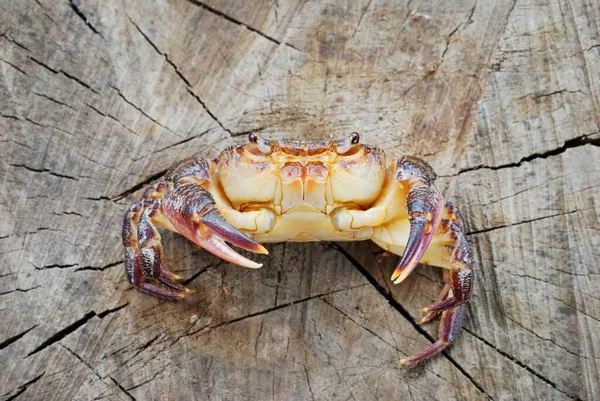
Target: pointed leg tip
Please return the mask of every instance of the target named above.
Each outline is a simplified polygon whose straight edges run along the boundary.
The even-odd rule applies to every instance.
[[[404,358],[406,359],[401,359],[396,361],[396,365],[397,364],[401,366],[406,367],[411,365],[415,363],[413,362],[411,362],[409,358]]]

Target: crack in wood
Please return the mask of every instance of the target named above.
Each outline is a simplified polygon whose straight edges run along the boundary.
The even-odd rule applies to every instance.
[[[192,275],[188,278],[182,281],[181,280],[181,285],[186,286],[195,280],[200,276],[206,272],[209,268],[210,268],[214,266],[212,265],[209,264],[209,265],[199,270],[199,271]],[[218,267],[223,263],[221,262],[217,263],[214,267]]]
[[[69,73],[68,73],[61,69],[57,70],[50,67],[46,64],[35,58],[29,55],[29,59],[49,71],[57,75],[61,74],[66,77],[72,80],[89,90],[98,95],[100,95],[100,93],[94,89],[88,84],[82,80]]]
[[[50,214],[58,216],[71,215],[80,217],[84,218],[88,218],[91,216],[86,216],[77,212],[71,211],[66,211],[58,213],[56,212],[51,212]]]
[[[49,125],[45,125],[35,121],[28,117],[22,118],[13,115],[3,114],[0,113],[0,117],[17,120],[23,122],[28,122],[34,125],[42,128],[51,129],[64,133],[71,137],[75,136],[71,133],[67,131],[57,127]],[[29,147],[29,146],[21,144],[17,142],[10,140],[13,142],[19,144],[23,146]]]
[[[360,16],[357,24],[354,29],[352,36],[353,40],[354,39],[358,30],[360,26],[364,16],[366,13],[372,2],[372,0],[369,0],[365,7],[363,9]]]
[[[294,46],[285,42],[282,42],[264,33],[259,30],[240,21],[198,0],[185,0],[190,3],[195,5],[211,13],[224,19],[237,25],[245,28],[252,32],[257,34],[273,43],[279,45],[283,45],[299,52],[303,51]]]
[[[11,401],[15,399],[21,395],[33,384],[39,380],[45,375],[45,371],[42,372],[42,373],[31,380],[25,383],[14,390],[11,393],[14,393],[9,397],[4,401]],[[4,395],[6,395],[11,394],[9,393],[8,393]]]
[[[149,44],[159,55],[163,56],[167,63],[172,67],[174,71],[179,77],[186,85],[188,87],[192,87],[189,81],[183,74],[169,57],[168,54],[161,51],[159,49],[142,30],[132,19],[126,12],[126,14],[130,22],[144,38]]]
[[[579,354],[570,350],[564,346],[557,343],[557,342],[550,338],[543,337],[535,332],[535,331],[531,329],[526,327],[512,318],[506,313],[505,318],[507,319],[515,325],[519,327],[523,330],[531,334],[544,342],[548,342],[570,354],[578,358],[588,359],[587,357]]]
[[[100,36],[103,40],[105,40],[103,36],[89,21],[85,15],[77,6],[73,0],[70,0],[70,6],[75,13],[85,24],[87,26],[96,34]]]
[[[60,101],[49,96],[45,94],[40,93],[33,91],[32,92],[33,94],[51,101],[59,105],[69,108],[74,111],[77,111],[77,109],[70,105],[66,103]]]
[[[24,45],[20,43],[13,38],[12,38],[5,34],[7,33],[0,33],[0,37],[1,37],[12,43],[22,49],[28,52],[31,50]]]
[[[34,325],[28,329],[14,336],[8,338],[2,342],[0,344],[0,350],[1,350],[7,347],[13,343],[17,341],[23,337],[32,330],[38,326],[38,324]]]
[[[190,95],[195,98],[209,116],[224,130],[229,133],[230,136],[234,136],[233,135],[232,131],[225,127],[223,124],[216,116],[207,106],[205,102],[194,92],[189,88],[187,90]]]
[[[334,242],[328,246],[337,251],[345,257],[369,282],[389,303],[396,310],[414,327],[414,329],[429,341],[433,343],[435,340],[423,329],[403,306],[378,282],[376,278],[369,273],[368,269],[361,265],[357,260],[338,244]],[[490,399],[494,400],[477,381],[453,358],[448,353],[445,349],[441,354],[465,376],[479,391]]]
[[[100,381],[104,382],[103,378],[95,368],[76,353],[68,347],[62,344],[59,344],[59,345],[77,359],[83,364],[90,370],[91,370]]]
[[[15,69],[21,73],[25,75],[29,75],[27,73],[18,67],[14,64],[6,60],[2,59],[0,59],[0,61],[4,62],[5,63]]]
[[[74,270],[74,272],[83,271],[103,271],[107,269],[124,263],[124,259],[119,261],[113,262],[106,265],[100,266],[86,266],[78,267],[78,268]]]
[[[111,197],[89,198],[87,199],[94,200],[108,200],[114,202],[116,202],[143,188],[152,182],[160,178],[165,175],[170,168],[169,169],[165,169],[154,174],[153,174],[142,181],[136,184],[130,188],[124,191],[117,195]]]
[[[158,121],[152,117],[142,109],[126,98],[120,90],[120,89],[112,85],[109,86],[116,91],[118,96],[124,101],[143,115],[151,121],[162,128],[163,128],[170,132],[179,137],[181,137],[181,135],[168,127],[162,124]]]
[[[588,94],[578,89],[576,90],[561,89],[559,90],[553,91],[548,93],[544,93],[536,94],[531,93],[520,97],[514,100],[521,100],[530,97],[534,100],[537,100],[541,98],[550,97],[554,96],[554,95],[567,93],[572,94],[580,93],[581,94],[588,95]]]
[[[68,264],[58,264],[58,263],[47,265],[41,266],[37,266],[34,264],[30,262],[34,267],[36,270],[40,270],[55,269],[55,268],[62,269],[78,266],[78,263]]]
[[[484,234],[493,231],[502,229],[521,225],[535,222],[547,219],[564,216],[579,212],[579,210],[573,210],[573,211],[557,213],[552,215],[539,217],[514,223],[497,226],[473,231],[466,232],[466,236],[471,236],[480,234]]]
[[[162,336],[162,334],[159,334],[154,337],[148,341],[137,348],[135,354],[128,358],[128,360],[132,360],[138,355],[150,347],[156,340]]]
[[[472,331],[466,328],[463,328],[463,332],[464,331],[468,333],[486,345],[491,348],[502,356],[510,360],[536,377],[544,382],[549,385],[556,390],[574,400],[581,401],[581,399],[576,395],[570,394],[564,391],[557,387],[556,383],[555,383],[530,367],[528,365],[502,350],[484,338],[479,336]]]
[[[574,138],[565,141],[563,145],[557,148],[544,152],[537,152],[522,158],[519,161],[495,166],[480,165],[460,170],[457,174],[446,176],[438,176],[441,177],[453,177],[465,173],[483,169],[494,170],[494,171],[509,168],[519,167],[525,163],[531,162],[538,159],[546,159],[553,156],[557,156],[569,150],[587,145],[600,146],[600,137],[595,137],[598,133],[588,135],[584,135]]]
[[[399,352],[401,352],[407,356],[409,356],[405,352],[399,349],[393,344],[390,343],[384,339],[372,330],[358,322],[342,310],[326,300],[322,298],[320,300],[342,315],[347,319],[356,325],[369,333],[374,336],[387,345]]]
[[[116,122],[128,131],[136,136],[139,136],[139,134],[127,126],[115,117],[114,116],[107,113],[104,113],[98,109],[88,103],[84,103],[86,106],[90,108],[101,116],[110,118]]]
[[[17,292],[25,293],[42,287],[40,286],[42,285],[38,285],[33,287],[24,289],[18,288],[4,292],[0,292],[0,296],[1,296]],[[0,348],[1,350],[1,346],[0,344]]]
[[[129,304],[127,303],[112,309],[108,309],[99,313],[92,311],[87,313],[81,318],[57,332],[45,340],[36,348],[24,357],[27,358],[60,341],[64,338],[76,331],[90,321],[92,318],[97,317],[102,319],[111,314],[119,311],[126,307]]]
[[[315,399],[314,392],[313,392],[309,377],[308,371],[306,365],[303,365],[305,375],[309,391],[311,395],[311,399],[314,401]]]
[[[296,305],[320,298],[340,292],[362,287],[363,287],[369,284],[362,284],[360,285],[352,286],[314,295],[271,307],[241,316],[216,324],[204,326],[195,331],[191,332],[187,329],[185,334],[177,337],[170,345],[171,347],[180,340],[180,339],[194,335],[208,329],[208,332],[218,328],[239,322],[252,318],[274,312],[284,308]]]
[[[109,376],[109,377],[118,388],[133,401],[137,401],[135,397],[129,393],[129,391],[123,387],[120,383],[111,376]]]
[[[32,172],[41,173],[47,173],[50,175],[71,180],[78,181],[79,181],[79,179],[75,177],[62,174],[56,173],[48,169],[39,169],[33,168],[23,164],[9,164],[10,166],[19,168],[23,168]]]
[[[204,110],[211,118],[214,121],[224,130],[232,136],[246,135],[252,131],[238,133],[234,133],[226,127],[208,107],[204,101],[192,90],[193,87],[189,80],[184,76],[177,66],[169,57],[167,53],[161,51],[156,44],[154,44],[138,25],[133,20],[128,14],[127,16],[130,22],[144,38],[155,51],[158,54],[164,57],[165,61],[170,65],[178,77],[184,82],[187,87],[187,90],[190,95],[197,100]],[[212,130],[212,128],[191,138],[184,140],[176,144],[184,143],[192,139],[197,138]]]

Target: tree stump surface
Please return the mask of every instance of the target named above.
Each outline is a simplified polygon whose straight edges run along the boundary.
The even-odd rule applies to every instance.
[[[423,400],[600,399],[600,222],[600,4],[595,0],[501,1],[358,1],[354,2],[181,0],[155,1],[0,1],[0,367],[0,400]],[[244,142],[251,129],[271,138],[337,138],[359,131],[363,142],[384,148],[388,155],[419,155],[435,167],[441,191],[460,209],[476,257],[476,282],[463,332],[445,354],[410,369],[399,366],[396,361],[427,346],[437,335],[437,323],[418,328],[419,308],[434,302],[442,288],[442,269],[423,265],[399,286],[388,280],[399,257],[385,255],[373,243],[291,243],[270,245],[263,269],[247,270],[222,262],[173,234],[163,233],[167,268],[183,276],[195,293],[182,302],[168,302],[131,290],[125,279],[120,234],[123,214],[144,188],[177,161],[193,155],[212,158],[227,146]]]

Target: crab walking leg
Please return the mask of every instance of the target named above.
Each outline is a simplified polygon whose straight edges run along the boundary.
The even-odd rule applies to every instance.
[[[190,292],[186,288],[176,283],[177,276],[162,269],[163,255],[163,249],[161,243],[161,236],[151,220],[150,215],[155,215],[160,213],[160,205],[159,201],[153,200],[148,208],[142,211],[138,225],[138,239],[140,250],[141,267],[145,278],[149,278],[154,279],[165,286],[180,293]],[[144,291],[144,285],[140,288]]]
[[[452,235],[456,241],[455,247],[448,247],[440,250],[444,253],[451,253],[450,259],[451,265],[448,273],[446,282],[451,288],[450,294],[444,299],[440,299],[432,305],[422,309],[425,312],[431,313],[443,311],[464,303],[469,299],[472,290],[473,274],[473,257],[471,248],[463,231],[456,223],[451,223],[450,226]]]
[[[450,293],[450,286],[447,282],[446,274],[444,274],[444,278],[446,283],[436,302],[437,303],[439,303],[445,301],[448,297]],[[429,323],[432,320],[440,313],[437,311],[431,311],[433,312],[428,312],[424,317],[417,321],[417,324],[422,325]],[[444,273],[448,272],[444,269]]]
[[[439,335],[438,340],[424,350],[407,358],[399,360],[398,363],[406,366],[418,363],[426,359],[439,353],[451,344],[459,333],[462,327],[466,311],[466,306],[463,304],[443,312],[440,324]]]
[[[160,205],[158,200],[143,199],[133,204],[125,217],[123,228],[123,242],[125,246],[125,267],[129,283],[134,287],[149,294],[170,299],[180,299],[185,297],[187,290],[175,282],[179,277],[167,272],[161,268],[163,256],[159,233],[150,219],[149,214],[155,214]],[[160,283],[170,289],[163,288],[155,283]]]
[[[400,361],[401,364],[411,364],[416,363],[436,354],[452,343],[461,328],[466,310],[466,303],[471,295],[473,276],[473,258],[471,248],[460,226],[460,219],[445,212],[442,220],[435,235],[435,239],[424,254],[421,262],[445,268],[444,275],[445,286],[437,300],[434,304],[421,310],[428,313],[417,323],[422,324],[429,322],[441,312],[441,317],[438,340],[422,352]],[[374,241],[383,248],[397,254],[405,253],[405,247],[388,241],[393,237],[394,227],[404,228],[404,224],[392,223],[387,227],[375,233]]]
[[[450,254],[451,267],[445,275],[446,285],[435,304],[422,310],[429,313],[418,323],[426,323],[435,317],[438,313],[442,311],[439,329],[439,337],[437,341],[421,352],[399,361],[400,364],[407,365],[415,364],[440,352],[452,343],[461,330],[466,312],[466,303],[471,295],[473,275],[472,270],[473,262],[472,251],[464,233],[457,223],[451,222],[450,226],[452,234],[456,240],[456,244]],[[447,254],[449,250],[440,247],[441,252]]]

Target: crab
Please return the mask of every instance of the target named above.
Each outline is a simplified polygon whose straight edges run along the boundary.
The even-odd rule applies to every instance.
[[[122,233],[125,250],[125,267],[128,283],[147,294],[175,300],[184,298],[190,292],[178,282],[183,278],[163,268],[163,252],[158,227],[180,233],[198,246],[227,261],[248,268],[258,268],[263,266],[239,254],[226,243],[258,254],[268,254],[267,250],[261,243],[292,241],[352,241],[371,240],[387,251],[402,256],[390,279],[396,284],[401,282],[421,263],[443,267],[445,285],[436,303],[421,309],[426,315],[417,322],[423,325],[441,314],[438,339],[424,350],[399,361],[403,365],[415,364],[439,353],[452,343],[461,330],[473,283],[473,260],[471,248],[465,236],[462,222],[451,203],[445,201],[434,183],[436,175],[431,166],[419,158],[408,156],[393,158],[388,164],[385,154],[381,149],[360,143],[359,136],[356,132],[341,140],[273,141],[250,132],[247,145],[228,147],[216,159],[190,158],[177,164],[145,191],[141,199],[132,205],[125,216]]]

